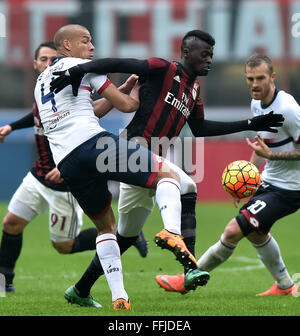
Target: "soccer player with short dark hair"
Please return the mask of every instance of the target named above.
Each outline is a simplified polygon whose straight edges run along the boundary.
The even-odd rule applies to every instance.
[[[228,223],[219,241],[210,247],[200,258],[197,263],[198,267],[202,270],[211,271],[224,262],[232,255],[237,245],[242,238],[246,237],[257,251],[259,257],[276,282],[267,291],[257,294],[258,296],[283,295],[295,295],[298,291],[297,285],[293,281],[288,272],[281,255],[280,249],[275,239],[269,232],[276,221],[297,211],[300,206],[300,108],[294,97],[282,90],[278,90],[275,85],[276,74],[273,69],[272,61],[268,56],[261,54],[254,54],[245,63],[245,75],[251,97],[251,110],[254,116],[267,114],[272,111],[277,114],[282,114],[285,119],[283,125],[275,135],[269,132],[258,132],[254,142],[246,139],[248,144],[253,150],[250,161],[259,167],[266,161],[266,164],[261,175],[262,181],[261,185],[257,191],[246,204],[241,207],[239,214]],[[163,287],[168,290],[184,292],[184,277],[162,276],[164,283]],[[235,199],[234,202],[236,207],[239,200]]]
[[[182,40],[180,62],[171,62],[155,57],[144,60],[130,59],[116,59],[110,58],[95,60],[91,62],[78,65],[66,71],[56,72],[61,76],[52,82],[52,91],[57,92],[71,83],[75,96],[83,76],[87,73],[93,73],[102,74],[119,72],[124,73],[134,73],[138,75],[141,86],[139,92],[140,105],[132,120],[126,128],[128,138],[143,137],[150,146],[152,137],[166,137],[170,139],[178,136],[183,126],[187,122],[192,131],[193,135],[198,137],[222,135],[247,130],[270,130],[270,126],[281,126],[281,116],[269,115],[241,121],[227,123],[205,120],[203,105],[200,98],[200,86],[196,76],[205,76],[209,73],[212,60],[215,41],[213,37],[206,32],[198,30],[192,30],[185,35]],[[118,231],[120,238],[120,248],[125,250],[130,246],[132,237],[138,234],[153,208],[153,201],[151,195],[145,195],[145,191],[131,186],[121,184],[119,203],[119,216]],[[194,251],[196,231],[195,207],[196,201],[196,184],[194,188],[181,195],[182,209],[181,228],[185,243],[190,251]],[[95,278],[96,271],[100,275],[102,271],[95,260],[75,287],[82,293],[88,294]]]

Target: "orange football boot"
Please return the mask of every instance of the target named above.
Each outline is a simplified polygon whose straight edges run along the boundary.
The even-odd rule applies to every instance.
[[[184,274],[178,274],[174,275],[157,275],[155,278],[158,284],[167,291],[174,292],[178,292],[183,294],[187,293],[186,292],[184,284]]]
[[[197,262],[195,258],[191,252],[188,249],[185,244],[181,235],[171,233],[164,229],[163,230],[156,234],[154,239],[155,243],[163,249],[165,248],[170,250],[171,251],[175,254],[177,260],[184,266],[190,269],[196,269],[197,267]]]
[[[264,292],[257,294],[257,296],[267,296],[276,295],[280,296],[289,295],[293,295],[298,293],[298,288],[296,284],[295,283],[290,287],[286,289],[280,289],[275,282],[270,288],[270,289]]]
[[[113,303],[113,309],[116,310],[130,310],[131,308],[131,306],[129,300],[127,301],[124,299],[120,298],[116,300]]]

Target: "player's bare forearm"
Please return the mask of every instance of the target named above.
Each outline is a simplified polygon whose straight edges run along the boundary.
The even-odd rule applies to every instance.
[[[102,98],[95,101],[94,100],[93,106],[95,115],[99,118],[101,118],[107,114],[113,107],[113,106],[106,98]]]
[[[299,150],[295,150],[286,152],[272,152],[272,153],[269,158],[269,160],[280,160],[293,161],[300,160],[300,148]]]

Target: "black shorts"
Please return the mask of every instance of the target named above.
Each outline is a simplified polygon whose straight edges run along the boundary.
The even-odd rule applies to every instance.
[[[245,236],[254,231],[265,234],[269,232],[273,224],[279,219],[295,212],[300,208],[300,191],[292,191],[279,188],[263,182],[254,195],[240,210],[240,212],[236,219],[244,235]]]
[[[62,177],[70,189],[71,192],[76,199],[83,210],[90,218],[95,219],[101,217],[110,207],[111,199],[111,195],[108,189],[107,181],[112,180],[149,188],[153,182],[163,161],[163,159],[150,151],[146,148],[132,142],[128,141],[108,132],[102,132],[77,147],[70,153],[57,165]]]

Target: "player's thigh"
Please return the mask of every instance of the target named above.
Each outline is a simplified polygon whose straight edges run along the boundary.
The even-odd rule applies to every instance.
[[[71,243],[75,237],[79,234],[83,224],[83,212],[77,201],[74,197],[70,192],[63,192],[59,191],[49,190],[46,196],[49,206],[49,228],[51,240],[58,243],[67,242],[64,244],[68,245],[68,241],[71,245]]]
[[[8,211],[18,217],[28,222],[32,221],[36,215],[40,215],[44,213],[47,209],[47,203],[42,195],[42,190],[44,186],[29,172],[24,178],[21,184],[16,191],[10,201],[8,207]]]
[[[256,193],[240,210],[240,212],[236,219],[245,237],[246,236],[253,232],[264,235],[268,233],[275,222],[280,219],[298,210],[300,205],[300,193],[291,191],[283,190],[269,186],[266,188],[261,187]]]

